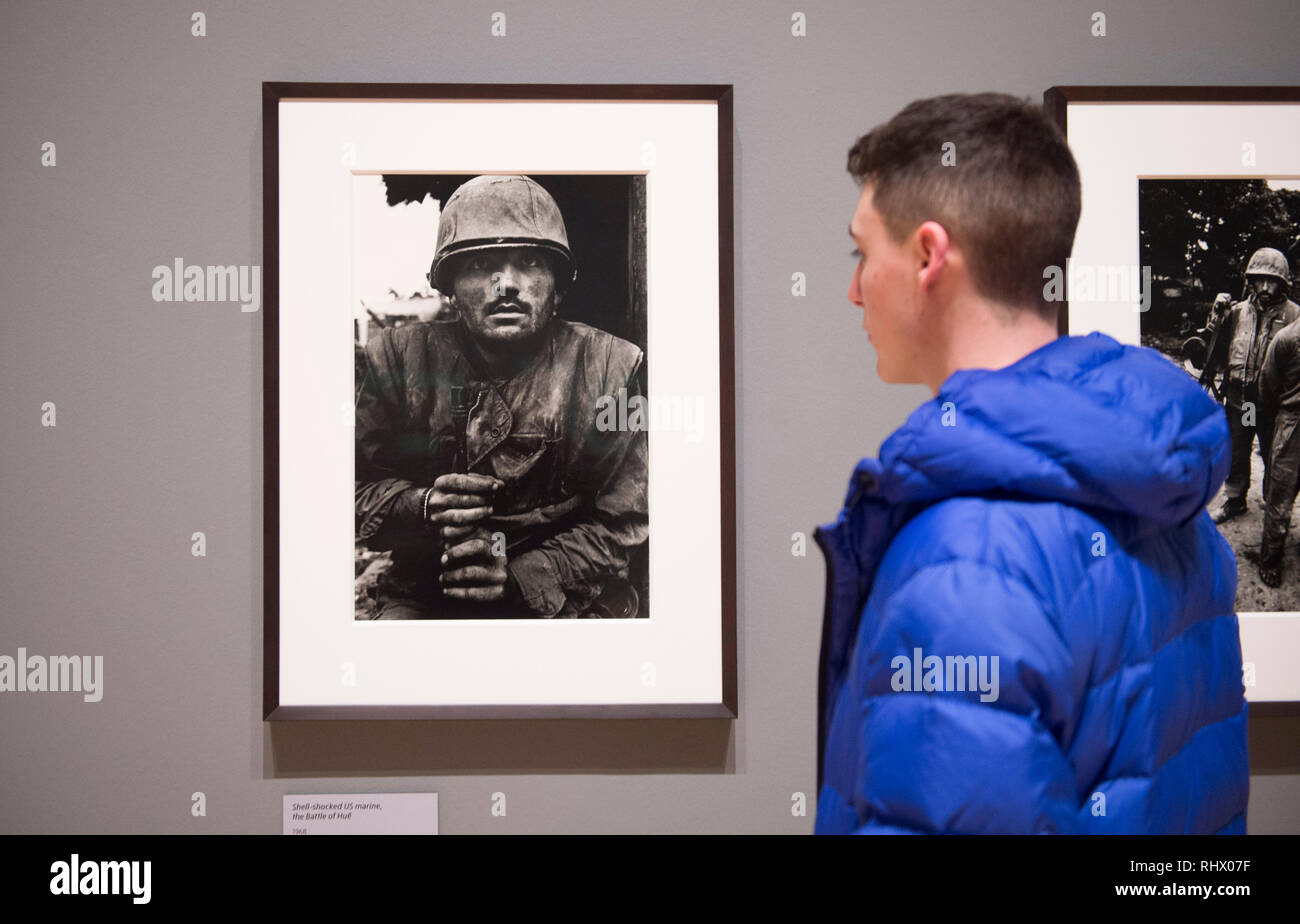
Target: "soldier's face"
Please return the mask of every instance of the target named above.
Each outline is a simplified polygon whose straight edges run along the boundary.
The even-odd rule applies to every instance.
[[[547,326],[553,315],[558,299],[553,272],[542,251],[536,247],[525,247],[491,249],[469,253],[459,261],[453,285],[454,299],[463,323],[471,335],[483,342],[500,346],[528,342]]]
[[[1281,281],[1272,276],[1249,276],[1250,285],[1260,301],[1265,304],[1271,304],[1277,301],[1281,291]]]

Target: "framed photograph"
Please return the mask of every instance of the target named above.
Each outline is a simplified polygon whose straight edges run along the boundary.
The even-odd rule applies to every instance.
[[[1300,529],[1294,528],[1295,472],[1300,466],[1300,408],[1281,407],[1300,384],[1300,371],[1277,359],[1264,366],[1269,347],[1288,324],[1300,317],[1300,282],[1291,275],[1300,269],[1300,87],[1054,87],[1045,93],[1044,105],[1066,134],[1081,173],[1083,205],[1070,267],[1062,273],[1068,310],[1062,313],[1062,333],[1079,334],[1100,330],[1121,341],[1153,347],[1203,385],[1225,408],[1234,447],[1231,475],[1208,507],[1238,559],[1237,608],[1241,629],[1247,698],[1254,704],[1284,704],[1288,712],[1300,701],[1300,674],[1293,668],[1300,655]]]
[[[732,109],[731,86],[613,85],[429,85],[264,83],[264,380],[265,500],[264,713],[266,718],[733,717],[737,715],[736,664]]]

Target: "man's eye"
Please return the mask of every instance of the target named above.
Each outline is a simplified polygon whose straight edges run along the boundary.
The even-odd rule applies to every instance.
[[[540,264],[540,258],[534,255],[530,255],[523,257],[522,261],[525,266],[534,267]]]
[[[859,249],[855,248],[850,251],[850,256],[855,259],[859,260],[863,259],[863,255]]]

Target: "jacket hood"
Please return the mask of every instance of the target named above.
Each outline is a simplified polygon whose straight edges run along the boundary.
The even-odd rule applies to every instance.
[[[1230,461],[1228,424],[1222,407],[1185,372],[1153,349],[1120,343],[1096,331],[1088,335],[1059,338],[1002,369],[964,369],[950,375],[935,398],[920,407],[882,446],[879,459],[862,459],[853,476],[862,489],[891,503],[932,501],[959,494],[1002,493],[1125,512],[1164,525],[1180,523],[1202,511],[1227,477]]]

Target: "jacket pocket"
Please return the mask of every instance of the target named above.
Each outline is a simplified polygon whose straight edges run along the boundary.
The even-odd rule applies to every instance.
[[[507,483],[497,500],[497,511],[503,513],[513,513],[558,501],[561,497],[561,475],[559,461],[562,450],[562,439],[541,433],[512,433],[489,454],[492,472]]]

